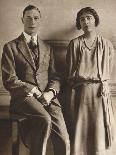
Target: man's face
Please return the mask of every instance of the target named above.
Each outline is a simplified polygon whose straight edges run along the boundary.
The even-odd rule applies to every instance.
[[[22,21],[24,25],[24,31],[28,34],[32,36],[36,34],[37,33],[40,22],[40,16],[39,12],[35,9],[31,9],[33,10],[27,10],[25,13],[23,19],[22,17]]]

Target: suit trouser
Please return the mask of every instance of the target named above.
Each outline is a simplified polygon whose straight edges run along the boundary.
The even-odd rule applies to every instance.
[[[54,103],[50,104],[49,106],[45,108],[38,100],[33,97],[26,97],[26,98],[23,103],[22,103],[16,108],[16,112],[27,117],[26,121],[24,121],[21,125],[23,133],[22,136],[23,141],[25,141],[24,139],[28,138],[28,144],[30,148],[30,155],[45,155],[46,153],[47,142],[50,135],[51,135],[52,142],[54,147],[54,155],[69,155],[70,153],[70,147],[69,138],[66,127],[62,112],[61,107]],[[23,128],[24,126],[24,130]]]

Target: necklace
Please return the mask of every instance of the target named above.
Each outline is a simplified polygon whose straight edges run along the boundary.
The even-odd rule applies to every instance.
[[[95,47],[96,43],[96,38],[97,38],[96,36],[91,45],[88,45],[86,40],[85,39],[84,37],[84,43],[86,47],[90,50],[91,50]]]

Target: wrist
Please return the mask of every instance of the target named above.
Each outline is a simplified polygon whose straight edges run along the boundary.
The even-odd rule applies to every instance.
[[[49,104],[46,100],[43,93],[42,95],[41,95],[41,96],[37,98],[40,103],[44,106],[48,106]]]
[[[34,93],[33,96],[37,99],[41,97],[42,95],[42,93]]]
[[[51,88],[50,89],[49,87],[48,92],[52,92],[53,96],[53,99],[57,97],[57,91],[55,89]]]

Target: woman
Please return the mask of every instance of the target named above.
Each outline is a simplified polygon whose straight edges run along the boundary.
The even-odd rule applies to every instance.
[[[96,28],[99,24],[99,17],[96,11],[90,7],[87,7],[80,10],[77,14],[76,25],[78,30],[82,29],[84,32],[84,34],[72,40],[71,41],[68,47],[66,58],[67,63],[68,67],[68,84],[71,89],[70,95],[72,100],[69,100],[69,94],[67,95],[68,101],[72,101],[71,102],[70,106],[74,122],[74,136],[72,140],[72,155],[105,155],[110,150],[113,145],[115,137],[114,130],[114,122],[112,106],[110,94],[109,89],[109,84],[110,74],[112,69],[113,63],[113,57],[114,51],[111,42],[105,39],[101,36],[96,33]]]

